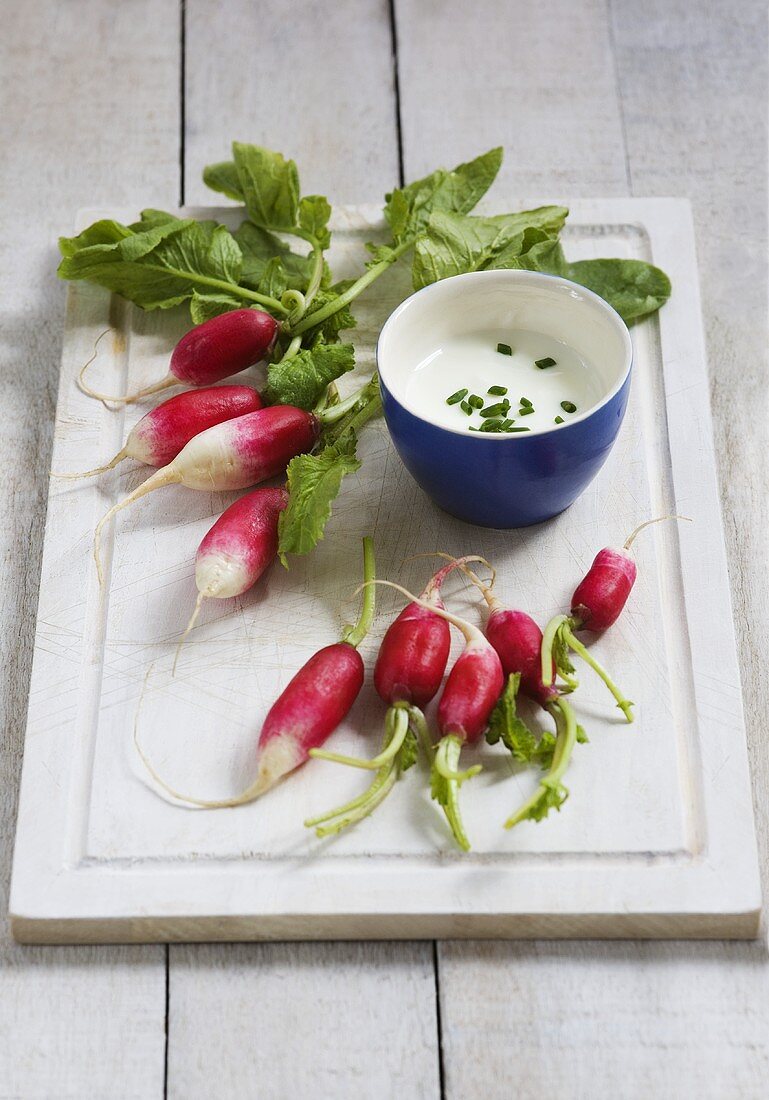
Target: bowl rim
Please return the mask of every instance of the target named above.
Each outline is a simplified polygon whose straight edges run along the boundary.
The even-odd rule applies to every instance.
[[[414,291],[393,310],[380,330],[375,347],[375,355],[380,387],[386,388],[392,399],[417,419],[436,429],[469,439],[484,442],[519,444],[575,426],[588,420],[608,405],[624,387],[631,373],[633,362],[633,344],[628,327],[617,311],[606,300],[582,285],[559,275],[522,269],[498,269],[463,273],[443,279]],[[446,286],[459,281],[482,281],[490,277],[519,284],[558,283],[571,290],[575,290],[588,301],[599,307],[613,326],[619,330],[625,353],[624,369],[618,381],[597,404],[560,425],[554,424],[520,433],[494,433],[470,432],[461,427],[454,428],[438,422],[413,408],[404,400],[395,394],[384,378],[381,365],[383,340],[418,298],[443,293]]]

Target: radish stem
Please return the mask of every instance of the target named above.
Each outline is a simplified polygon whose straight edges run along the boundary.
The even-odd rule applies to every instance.
[[[364,588],[364,596],[360,615],[355,625],[345,627],[341,640],[357,649],[372,626],[375,610],[375,565],[373,541],[370,537],[364,537],[363,542],[364,570],[364,583],[356,591],[356,596]]]
[[[510,829],[523,820],[530,817],[537,821],[545,817],[550,808],[559,809],[568,796],[568,792],[561,782],[566,771],[577,739],[577,724],[573,709],[565,700],[558,698],[547,704],[547,708],[555,719],[557,730],[556,744],[550,769],[542,779],[537,789],[522,807],[507,819],[504,828]]]
[[[543,636],[541,650],[541,679],[545,687],[551,686],[554,678],[552,650],[555,639],[562,626],[569,621],[568,616],[564,615],[557,615],[550,620],[545,629]]]
[[[471,846],[464,827],[459,806],[458,795],[459,788],[464,780],[477,773],[480,767],[471,768],[464,772],[456,771],[462,747],[462,741],[456,735],[450,734],[442,738],[436,750],[433,765],[433,791],[435,796],[436,788],[440,787],[440,796],[438,800],[443,808],[452,833],[462,851],[469,851]]]
[[[412,238],[396,246],[389,257],[374,265],[362,276],[337,298],[312,313],[305,315],[291,330],[293,335],[298,335],[326,320],[352,301],[382,274],[403,254],[414,245],[416,239]]]
[[[359,758],[336,753],[321,749],[311,749],[309,755],[314,758],[326,760],[362,769],[375,771],[392,760],[400,749],[409,730],[409,716],[407,708],[401,704],[395,704],[390,710],[394,712],[392,718],[393,732],[388,744],[378,755],[370,759]],[[388,713],[388,721],[392,720]]]
[[[337,833],[352,824],[370,815],[387,796],[398,778],[401,770],[396,759],[397,753],[378,769],[377,774],[368,789],[355,799],[321,815],[305,820],[304,825],[310,828],[316,827],[316,836],[321,837]],[[398,732],[396,725],[396,708],[389,708],[383,741],[383,753],[386,752]],[[320,827],[326,821],[332,821],[332,824]]]
[[[560,634],[566,644],[584,660],[588,663],[603,681],[617,702],[617,706],[622,710],[629,724],[635,720],[632,712],[633,702],[627,699],[602,666],[572,632],[567,618],[561,625]]]

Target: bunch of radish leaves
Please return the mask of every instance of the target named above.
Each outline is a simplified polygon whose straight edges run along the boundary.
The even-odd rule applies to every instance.
[[[296,164],[280,154],[254,145],[234,142],[231,160],[206,167],[203,176],[208,187],[243,205],[245,218],[235,232],[212,220],[195,220],[148,208],[129,226],[107,219],[96,222],[75,237],[60,239],[62,279],[95,282],[146,310],[172,308],[187,302],[194,324],[245,305],[264,309],[281,321],[281,333],[267,375],[265,400],[309,409],[338,404],[339,417],[325,427],[317,452],[294,458],[288,468],[289,505],[281,516],[279,553],[285,565],[288,555],[309,553],[320,540],[345,475],[358,469],[357,434],[366,421],[382,412],[376,377],[348,401],[339,403],[334,382],[355,367],[354,348],[339,336],[356,325],[351,302],[402,256],[412,253],[412,279],[415,290],[450,276],[477,270],[524,269],[562,275],[600,294],[630,324],[658,310],[670,295],[670,281],[660,269],[637,259],[602,259],[568,262],[558,239],[569,211],[557,205],[481,218],[470,213],[492,184],[503,160],[499,147],[451,170],[441,169],[385,196],[384,214],[391,240],[367,245],[370,257],[358,279],[335,282],[325,257],[330,241],[331,207],[324,196],[302,196]]]

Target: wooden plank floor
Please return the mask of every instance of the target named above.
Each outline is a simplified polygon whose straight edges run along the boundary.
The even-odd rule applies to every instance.
[[[0,892],[5,913],[37,591],[64,292],[54,279],[56,234],[69,230],[78,206],[206,201],[199,170],[225,154],[230,137],[262,142],[297,157],[306,186],[339,201],[376,200],[394,183],[502,142],[507,162],[495,194],[543,199],[591,195],[690,195],[695,209],[722,491],[764,868],[767,864],[769,745],[764,729],[769,697],[761,658],[769,651],[766,291],[767,203],[767,14],[759,0],[654,0],[642,5],[625,0],[475,0],[338,0],[333,3],[253,0],[34,0],[26,5],[0,0],[0,255],[0,384],[6,424],[2,435],[2,708],[3,712]],[[763,1100],[769,1093],[769,960],[764,939],[754,944],[521,943],[246,945],[36,950],[12,945],[4,921],[0,949],[0,1098],[205,1097],[419,1098],[587,1097]]]

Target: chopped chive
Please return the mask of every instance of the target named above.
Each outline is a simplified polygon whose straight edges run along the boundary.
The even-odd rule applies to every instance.
[[[534,407],[530,406],[524,406],[519,409],[519,416],[523,416],[535,413]]]
[[[470,406],[477,409],[481,409],[483,407],[484,403],[483,399],[479,396],[475,394],[471,394],[469,398],[467,399]]]
[[[536,365],[538,369],[545,369],[556,365],[556,360],[551,357],[547,357],[542,359],[535,361],[535,365]]]
[[[533,407],[532,401],[525,397],[521,397],[518,403],[522,406]]]
[[[559,415],[555,417],[554,422],[556,424],[560,424],[564,423],[564,418]]]
[[[463,400],[468,393],[468,389],[464,388],[457,391],[446,399],[446,405],[452,405],[457,404]]]
[[[513,353],[512,347],[510,345],[503,343],[498,343],[496,348],[497,352],[504,355],[511,356]]]
[[[505,414],[508,412],[511,406],[509,399],[506,398],[505,397],[501,403],[504,408]]]
[[[509,431],[515,421],[511,419],[506,419],[502,422],[501,429],[504,431]]]
[[[498,385],[490,386],[487,392],[489,395],[500,396],[504,396],[508,393],[507,387],[502,386]]]
[[[484,418],[505,416],[510,406],[505,407],[504,403],[496,403],[481,410],[480,415]]]
[[[531,430],[530,428],[521,426],[513,427],[506,430],[511,433],[522,432],[527,432]]]
[[[460,408],[468,415],[472,415],[473,409],[471,405],[466,400],[462,400]]]
[[[565,412],[569,413],[573,413],[577,411],[577,406],[573,402],[569,401],[561,401],[560,406]]]
[[[501,431],[503,422],[501,419],[495,419],[493,420],[486,420],[481,426],[479,430],[483,432],[494,433]]]

